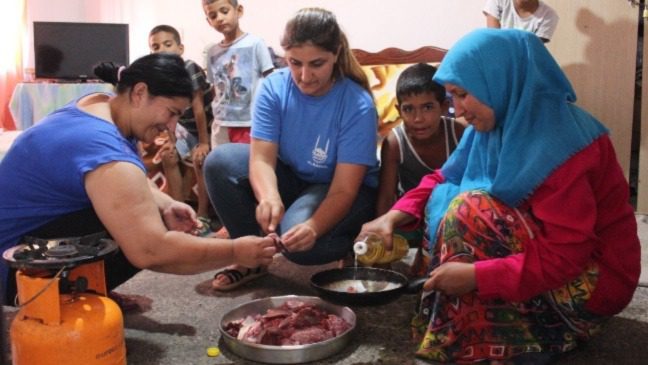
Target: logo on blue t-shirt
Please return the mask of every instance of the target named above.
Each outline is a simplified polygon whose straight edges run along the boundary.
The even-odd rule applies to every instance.
[[[319,146],[320,136],[318,136],[315,146],[312,151],[312,161],[309,161],[309,164],[315,167],[322,168],[326,167],[324,164],[328,157],[328,150],[330,141],[331,140],[327,139],[325,148],[323,149]]]

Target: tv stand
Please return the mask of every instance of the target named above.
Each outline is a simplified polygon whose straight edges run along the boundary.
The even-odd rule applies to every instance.
[[[107,83],[95,82],[92,80],[54,80],[50,79],[43,82],[43,80],[34,82],[17,84],[14,90],[9,104],[9,108],[17,129],[26,129],[42,119],[46,115],[63,106],[69,102],[82,96],[88,94],[95,92],[113,92],[113,86]]]

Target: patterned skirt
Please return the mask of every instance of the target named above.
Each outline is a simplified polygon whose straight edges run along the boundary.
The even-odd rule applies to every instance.
[[[481,300],[474,291],[458,297],[434,292],[424,292],[416,315],[411,322],[415,339],[420,342],[416,356],[440,362],[473,363],[487,360],[502,361],[536,357],[541,358],[568,351],[576,347],[578,341],[588,339],[599,330],[606,317],[597,316],[586,311],[584,307],[596,285],[598,274],[598,267],[592,262],[578,278],[557,289],[539,295],[524,302],[507,302],[503,300]],[[475,191],[462,194],[453,200],[439,228],[438,237],[431,256],[431,269],[445,262],[471,262],[501,257],[524,251],[524,243],[533,237],[534,232],[538,232],[540,225],[533,217],[529,209],[513,209],[498,201],[484,192]]]

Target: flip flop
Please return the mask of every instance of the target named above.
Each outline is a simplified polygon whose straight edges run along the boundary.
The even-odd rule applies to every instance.
[[[246,268],[245,272],[235,269],[225,269],[216,273],[214,276],[214,279],[221,275],[225,275],[229,279],[230,283],[228,284],[216,287],[212,286],[213,289],[221,291],[229,291],[234,289],[252,280],[265,275],[268,273],[267,267],[260,266],[256,268]]]

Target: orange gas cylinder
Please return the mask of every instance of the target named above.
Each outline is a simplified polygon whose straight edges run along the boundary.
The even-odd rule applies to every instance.
[[[31,318],[19,315],[12,323],[10,331],[13,364],[71,365],[106,364],[126,364],[126,357],[123,332],[123,319],[119,307],[109,298],[92,294],[86,294],[73,297],[62,297],[60,304],[60,312],[61,320],[59,324],[45,324],[37,318]]]
[[[13,365],[126,365],[126,354],[122,313],[117,304],[106,296],[107,292],[105,282],[103,257],[117,250],[113,241],[103,239],[101,244],[91,243],[92,251],[77,241],[63,245],[48,243],[44,246],[18,246],[3,253],[3,258],[11,265],[18,268],[16,278],[17,282],[19,310],[11,325],[10,334],[12,361]],[[49,256],[41,253],[49,251]]]

